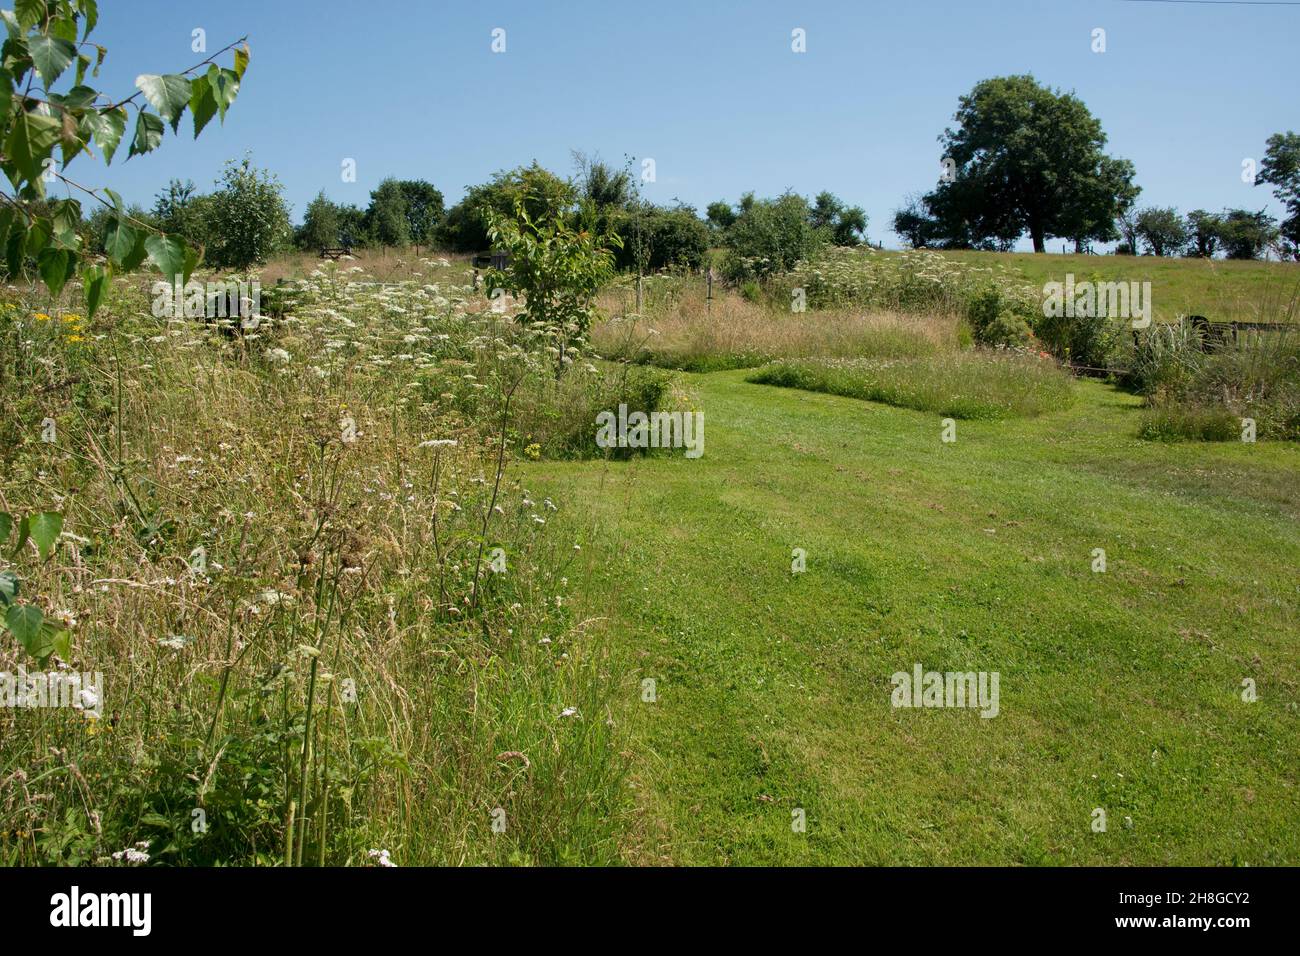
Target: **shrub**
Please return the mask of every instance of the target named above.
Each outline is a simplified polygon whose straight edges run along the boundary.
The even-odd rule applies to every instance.
[[[498,287],[524,298],[525,308],[518,321],[537,336],[554,355],[557,378],[584,345],[595,312],[594,301],[596,293],[612,274],[612,254],[592,233],[575,231],[558,218],[535,220],[529,214],[522,199],[517,200],[513,216],[501,216],[489,210],[489,235],[510,257],[506,269],[490,271],[487,278],[488,288]]]
[[[210,197],[203,231],[207,241],[206,262],[214,267],[241,270],[263,263],[276,251],[287,243],[292,232],[288,207],[283,198],[283,188],[276,177],[267,171],[255,169],[249,157],[240,161],[228,160],[218,183],[220,188]]]
[[[1031,324],[1035,335],[1051,353],[1061,360],[1095,369],[1111,369],[1119,359],[1118,354],[1124,339],[1124,327],[1120,320],[1105,315],[1083,316],[1044,316],[1040,312]]]
[[[809,205],[803,197],[790,193],[773,200],[757,200],[749,204],[726,231],[725,240],[728,252],[723,265],[724,275],[736,282],[769,276],[793,269],[798,262],[811,259],[823,243],[823,236],[811,225]]]
[[[499,172],[487,183],[469,187],[464,199],[448,211],[436,232],[436,241],[452,252],[479,252],[489,248],[491,241],[489,234],[489,213],[499,217],[513,216],[517,205],[521,205],[533,222],[541,224],[568,217],[574,210],[577,194],[575,187],[534,162],[531,166]]]
[[[986,281],[977,286],[968,296],[965,304],[964,317],[971,327],[976,343],[993,346],[1020,347],[1028,346],[1034,339],[1026,317],[1026,303],[1021,299],[1011,295],[1000,285],[991,281]]]
[[[703,263],[709,244],[709,229],[690,207],[664,208],[646,204],[640,207],[614,216],[609,225],[624,241],[614,260],[619,269],[639,269],[644,272],[676,267],[696,269]]]

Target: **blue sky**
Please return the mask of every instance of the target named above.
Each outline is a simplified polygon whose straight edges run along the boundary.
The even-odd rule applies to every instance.
[[[177,72],[202,58],[191,52],[191,30],[205,28],[209,51],[248,33],[253,56],[240,96],[221,128],[214,122],[197,142],[185,130],[153,154],[80,174],[144,205],[173,176],[209,189],[224,160],[252,150],[255,162],[276,172],[297,219],[320,188],[337,201],[366,205],[370,190],[385,176],[429,179],[454,203],[468,185],[533,159],[567,175],[573,148],[621,164],[625,155],[654,158],[658,181],[644,185],[647,199],[704,206],[713,199],[827,189],[868,211],[870,239],[898,246],[888,222],[906,194],[930,188],[939,174],[938,136],[951,119],[959,96],[985,77],[1030,72],[1049,85],[1075,91],[1103,123],[1112,153],[1135,162],[1142,204],[1214,209],[1236,206],[1282,211],[1266,188],[1241,183],[1241,160],[1260,157],[1270,133],[1300,128],[1296,66],[1300,6],[1073,0],[926,0],[807,2],[716,0],[635,2],[348,0],[101,1],[101,24],[93,37],[110,49],[100,83],[110,93],[130,91],[137,72]],[[791,52],[791,30],[806,30],[807,53]],[[357,182],[341,182],[343,159],[356,159]],[[1092,53],[1092,30],[1106,29],[1106,53]],[[506,52],[491,53],[492,30],[505,29]]]

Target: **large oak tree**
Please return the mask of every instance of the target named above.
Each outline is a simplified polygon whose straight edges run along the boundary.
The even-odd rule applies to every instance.
[[[951,158],[952,175],[924,199],[945,244],[1003,244],[1028,232],[1036,252],[1044,251],[1047,237],[1065,237],[1081,245],[1091,240],[1108,241],[1115,238],[1114,219],[1132,205],[1137,196],[1132,163],[1105,155],[1106,137],[1099,122],[1076,96],[1044,87],[1028,75],[985,79],[960,99],[954,126],[940,136],[945,158]]]

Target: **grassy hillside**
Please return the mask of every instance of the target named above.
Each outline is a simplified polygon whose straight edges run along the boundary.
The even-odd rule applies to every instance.
[[[1180,314],[1201,314],[1216,320],[1267,320],[1283,298],[1294,294],[1300,282],[1300,263],[1211,260],[1142,256],[1066,255],[956,251],[943,253],[953,259],[985,265],[997,264],[1019,273],[1039,287],[1050,281],[1064,281],[1066,273],[1073,273],[1077,282],[1098,275],[1105,281],[1151,281],[1155,319],[1172,322]]]

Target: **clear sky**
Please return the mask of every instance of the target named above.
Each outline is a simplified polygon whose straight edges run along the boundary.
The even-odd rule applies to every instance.
[[[1102,122],[1110,152],[1135,162],[1143,206],[1280,208],[1267,187],[1242,184],[1242,159],[1260,157],[1270,133],[1300,128],[1300,4],[1141,2],[1125,0],[749,0],[496,0],[255,0],[101,0],[101,24],[94,37],[110,49],[100,81],[109,93],[130,92],[137,72],[176,72],[203,58],[191,52],[191,30],[205,28],[210,52],[247,33],[253,57],[241,91],[222,128],[215,122],[194,142],[188,117],[156,153],[90,172],[81,160],[71,169],[146,206],[168,178],[190,179],[208,191],[224,160],[251,149],[255,162],[280,176],[296,220],[320,188],[336,201],[366,205],[370,191],[384,176],[427,179],[454,203],[468,185],[532,160],[567,175],[575,148],[621,165],[625,156],[655,159],[657,179],[642,190],[653,201],[681,200],[699,207],[752,190],[763,197],[791,189],[809,196],[825,188],[868,211],[870,240],[898,246],[888,222],[906,194],[931,188],[940,171],[937,137],[951,119],[959,96],[985,77],[1030,72],[1043,83],[1076,92]],[[344,183],[340,174],[344,158],[356,159],[357,182]],[[806,30],[806,53],[791,52],[793,29]],[[505,29],[505,53],[491,52],[493,29]],[[1106,30],[1106,53],[1093,53],[1093,29]]]

